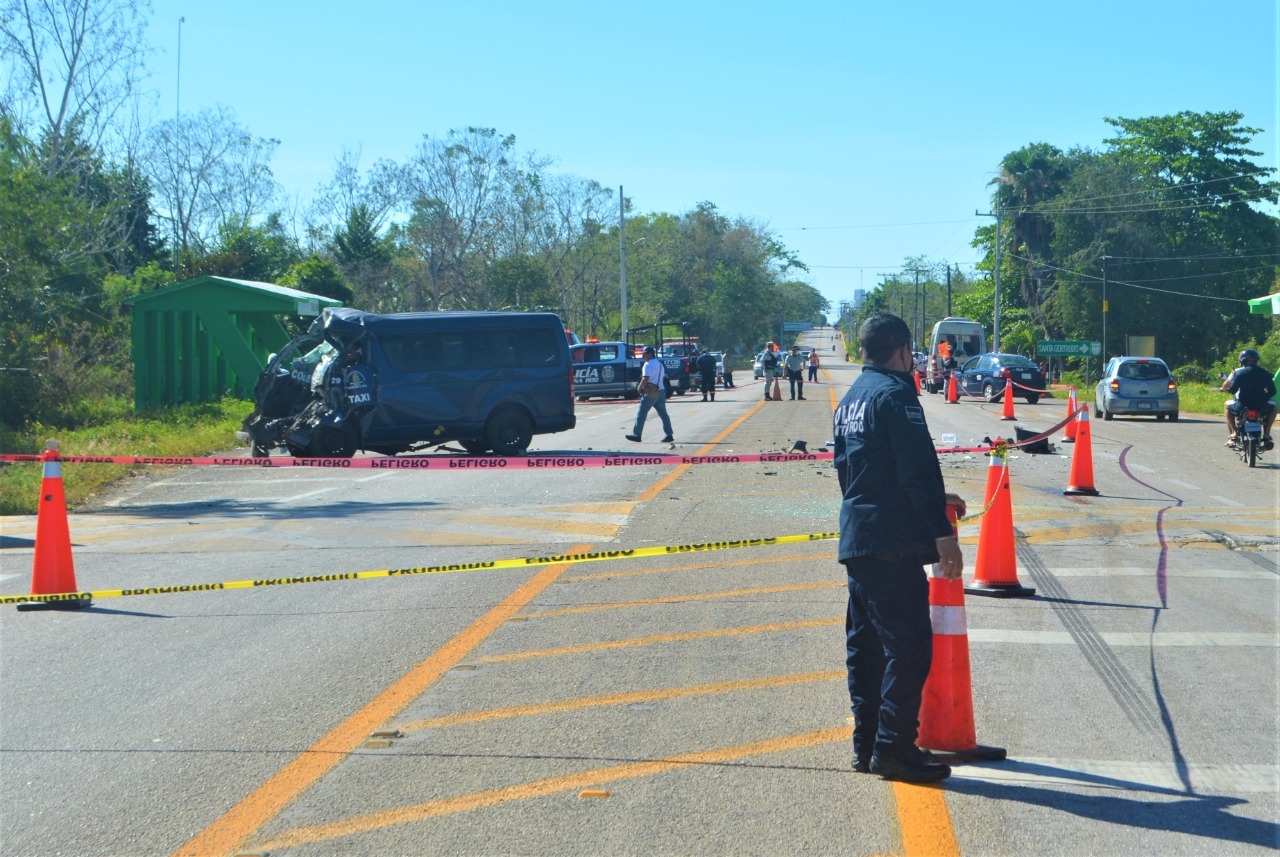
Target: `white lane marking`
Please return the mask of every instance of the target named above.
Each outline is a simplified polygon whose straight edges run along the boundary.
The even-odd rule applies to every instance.
[[[1230,579],[1253,580],[1280,580],[1276,573],[1256,568],[1222,569],[1188,568],[1184,569],[1170,568],[1167,572],[1168,577],[1182,579]],[[1155,577],[1155,568],[1145,567],[1099,567],[1057,567],[1050,569],[1055,576],[1066,577]]]
[[[1156,472],[1151,468],[1136,464],[1130,463],[1129,465],[1130,469],[1149,474],[1153,474]]]
[[[1172,478],[1166,478],[1166,481],[1172,484],[1191,490],[1202,490],[1199,486],[1180,480]]]
[[[1185,793],[1185,787],[1172,762],[1133,762],[1117,760],[1057,759],[1033,757],[1024,758],[1011,756],[1008,760],[980,766],[963,765],[955,768],[953,776],[964,779],[1007,784],[1071,786],[1076,788],[1093,786],[1110,790],[1121,788],[1134,790],[1165,789]],[[1221,764],[1188,762],[1187,775],[1196,793],[1276,793],[1280,786],[1280,766],[1263,764]]]
[[[388,477],[393,475],[394,471],[389,470],[373,475],[364,477],[356,480],[357,483],[364,483]]]
[[[1216,495],[1210,495],[1210,499],[1216,500],[1224,505],[1235,507],[1241,507],[1243,504],[1232,499]]]
[[[19,574],[4,574],[0,576],[0,581],[2,581],[14,578],[22,577],[25,575]]]
[[[1258,633],[1209,631],[1205,632],[1161,632],[1153,636],[1146,632],[1103,632],[1099,635],[1107,645],[1122,647],[1154,645],[1158,647],[1280,647],[1280,635],[1272,633]],[[1044,631],[981,629],[970,629],[969,638],[972,643],[1055,645],[1069,645],[1074,643],[1071,634],[1065,631]]]

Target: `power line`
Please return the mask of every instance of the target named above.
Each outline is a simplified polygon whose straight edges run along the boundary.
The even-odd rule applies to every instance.
[[[1133,282],[1118,280],[1108,278],[1104,281],[1109,285],[1121,285],[1141,290],[1197,298],[1247,304],[1249,300],[1174,291],[1139,285]],[[1014,254],[1009,254],[1013,258],[1039,265],[1039,267],[1070,274],[1079,278],[1097,281],[1103,281],[1102,277],[1091,275],[1065,268],[1036,262]]]

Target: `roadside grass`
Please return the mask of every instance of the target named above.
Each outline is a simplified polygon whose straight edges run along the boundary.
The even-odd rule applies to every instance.
[[[74,429],[62,429],[36,425],[20,432],[0,430],[0,452],[15,454],[39,454],[44,451],[46,439],[57,439],[61,455],[120,456],[201,456],[234,448],[235,432],[252,409],[252,403],[231,398],[214,403],[184,405],[169,409],[135,413],[129,403],[116,403],[98,407],[94,415],[98,423]],[[0,463],[0,515],[36,514],[44,466],[38,463]],[[73,509],[119,480],[153,465],[79,464],[62,468],[68,506]]]

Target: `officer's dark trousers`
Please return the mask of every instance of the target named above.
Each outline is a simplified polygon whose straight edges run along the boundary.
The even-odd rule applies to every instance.
[[[867,760],[872,755],[891,756],[909,749],[917,739],[922,691],[931,665],[932,641],[927,578],[919,560],[861,557],[845,562],[850,593],[846,620],[848,684],[855,722],[853,741],[856,757]]]
[[[786,372],[789,382],[791,398],[795,399],[797,395],[803,396],[803,391],[804,379],[801,371],[787,369]]]
[[[707,373],[700,373],[700,378],[702,393],[704,398],[710,395],[714,400],[715,390],[715,372]]]

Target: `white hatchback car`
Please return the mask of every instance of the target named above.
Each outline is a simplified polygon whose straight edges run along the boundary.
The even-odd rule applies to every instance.
[[[1176,384],[1165,361],[1152,357],[1118,356],[1109,361],[1095,388],[1095,403],[1097,412],[1105,420],[1110,420],[1116,415],[1153,415],[1158,420],[1170,419],[1175,422],[1179,416],[1179,397]]]

